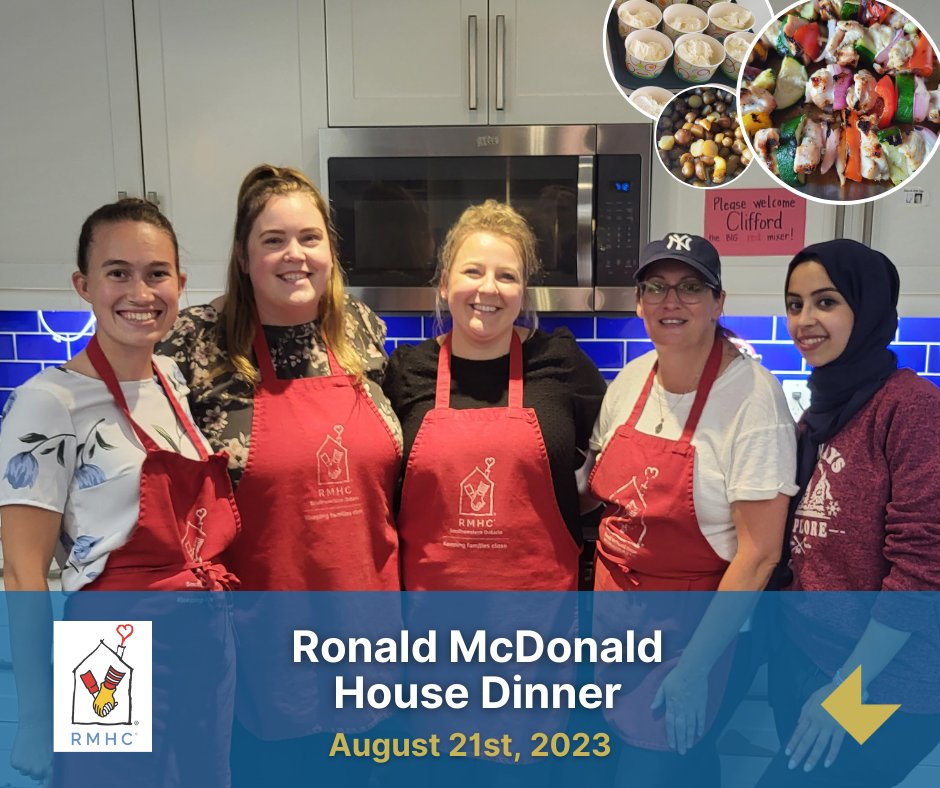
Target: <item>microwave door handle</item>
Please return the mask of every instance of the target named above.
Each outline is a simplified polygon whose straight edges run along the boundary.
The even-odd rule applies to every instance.
[[[505,24],[505,15],[496,15],[496,101],[495,110],[500,111],[505,110],[505,41],[506,37]]]
[[[578,156],[577,212],[577,283],[579,287],[592,287],[593,210],[594,172],[594,156]]]
[[[468,18],[468,90],[469,96],[468,109],[472,111],[477,110],[478,106],[478,82],[477,53],[478,19],[476,15],[470,15]]]

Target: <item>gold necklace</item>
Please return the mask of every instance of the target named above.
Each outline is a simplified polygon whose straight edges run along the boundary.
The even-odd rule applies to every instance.
[[[673,416],[675,408],[667,405],[665,411],[663,407],[664,396],[665,390],[662,384],[656,381],[658,386],[657,397],[660,414],[660,418],[659,422],[654,428],[655,434],[659,435],[662,431],[664,426],[665,414],[667,412]],[[697,389],[697,380],[696,382],[696,388],[693,388],[692,392],[686,392],[680,395],[679,399],[676,403],[675,407],[677,407],[683,402],[685,397],[690,393],[694,393]]]

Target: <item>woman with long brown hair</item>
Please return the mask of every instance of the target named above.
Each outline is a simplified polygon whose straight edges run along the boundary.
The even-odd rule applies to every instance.
[[[401,429],[380,387],[386,361],[383,324],[368,307],[345,294],[335,234],[326,202],[312,183],[297,170],[262,164],[247,174],[240,188],[226,294],[207,305],[185,309],[161,349],[175,358],[191,388],[190,403],[197,422],[214,446],[227,449],[244,530],[225,558],[244,572],[242,588],[249,591],[378,591],[399,589],[398,542],[392,515],[392,500],[400,466]],[[275,621],[285,611],[255,608],[236,620],[240,638],[238,716],[234,751],[243,759],[233,775],[237,783],[252,784],[249,764],[264,770],[256,778],[269,785],[296,778],[305,753],[320,747],[308,735],[339,729],[330,687],[295,686],[281,674],[284,666],[257,646],[284,634]],[[360,730],[377,720],[358,720]]]

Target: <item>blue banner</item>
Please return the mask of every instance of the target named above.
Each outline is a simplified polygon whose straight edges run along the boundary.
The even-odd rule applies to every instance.
[[[265,786],[269,785],[414,786],[440,781],[453,785],[581,786],[589,779],[617,785],[813,786],[936,786],[940,768],[940,597],[934,593],[694,593],[185,593],[138,594],[81,592],[73,594],[6,593],[0,623],[9,629],[9,651],[0,651],[0,785],[35,785],[23,773],[66,786]]]

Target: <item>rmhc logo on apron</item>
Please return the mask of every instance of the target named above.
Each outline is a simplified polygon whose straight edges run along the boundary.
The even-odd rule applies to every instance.
[[[53,742],[55,752],[152,752],[152,621],[54,621],[54,649]]]

